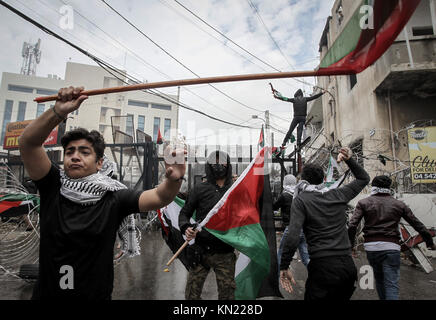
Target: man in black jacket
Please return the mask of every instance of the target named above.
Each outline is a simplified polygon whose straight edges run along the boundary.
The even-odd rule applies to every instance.
[[[293,119],[291,123],[290,127],[283,141],[281,148],[284,149],[294,130],[298,125],[297,132],[297,146],[301,146],[301,139],[304,126],[306,122],[307,110],[307,102],[317,99],[325,93],[325,91],[314,95],[310,97],[304,97],[301,88],[294,94],[294,98],[288,98],[281,95],[278,91],[273,89],[274,98],[284,101],[293,103]]]
[[[345,161],[356,179],[350,183],[340,188],[330,190],[321,186],[324,179],[323,169],[317,165],[305,165],[301,174],[302,180],[296,187],[291,212],[288,237],[282,255],[280,269],[280,283],[286,291],[293,292],[292,283],[295,283],[292,273],[288,268],[298,245],[300,233],[302,226],[306,237],[310,259],[308,266],[308,278],[306,282],[305,300],[326,299],[349,300],[354,292],[357,278],[357,270],[351,256],[351,247],[346,226],[347,219],[346,210],[348,202],[358,195],[368,183],[370,179],[366,171],[351,158],[351,149],[342,147],[337,162]]]
[[[416,230],[417,230],[425,241],[429,249],[436,250],[432,236],[425,226],[419,221],[408,206],[404,203],[392,197],[390,191],[392,180],[387,176],[378,176],[373,179],[372,183],[371,196],[361,200],[357,204],[355,211],[350,221],[348,232],[351,243],[354,244],[357,227],[363,217],[365,222],[363,227],[364,239],[364,245],[368,260],[374,272],[377,292],[381,300],[398,300],[399,298],[400,257],[400,239],[399,224],[401,217]]]
[[[195,238],[195,244],[186,249],[193,251],[195,247],[196,256],[201,258],[196,261],[191,262],[185,293],[186,300],[194,300],[201,299],[202,289],[207,276],[211,268],[215,271],[218,290],[218,299],[223,300],[234,300],[234,293],[236,286],[234,278],[236,258],[233,247],[225,243],[208,232],[205,228],[200,232],[195,230],[193,221],[191,219],[195,211],[195,221],[201,222],[215,205],[232,185],[232,168],[230,162],[230,157],[225,153],[221,151],[214,151],[208,157],[205,168],[207,180],[196,185],[190,193],[187,201],[181,211],[179,217],[179,224],[182,234],[185,234],[187,240],[191,240]]]

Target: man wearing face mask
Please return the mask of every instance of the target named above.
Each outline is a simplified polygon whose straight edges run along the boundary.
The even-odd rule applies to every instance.
[[[223,242],[204,229],[199,232],[194,227],[191,218],[195,211],[195,221],[201,222],[232,185],[232,168],[230,162],[230,157],[225,153],[221,151],[214,151],[209,156],[206,163],[205,169],[207,180],[201,183],[198,183],[190,193],[187,201],[181,211],[179,217],[179,224],[182,234],[185,234],[187,240],[191,240],[195,238],[195,244],[189,247],[195,247],[197,260],[190,262],[188,278],[184,297],[188,300],[200,300],[203,286],[210,269],[214,270],[216,277],[218,292],[218,299],[223,300],[234,300],[234,292],[236,287],[234,278],[236,258],[233,247]],[[188,247],[188,250],[193,249]]]

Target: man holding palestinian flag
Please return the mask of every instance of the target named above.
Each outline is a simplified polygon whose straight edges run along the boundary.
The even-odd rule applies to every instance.
[[[196,185],[190,193],[186,202],[180,212],[178,224],[181,232],[185,235],[187,240],[195,239],[195,243],[187,248],[189,259],[189,272],[185,294],[186,299],[200,299],[205,280],[212,267],[216,275],[218,291],[218,299],[255,299],[258,294],[264,280],[270,272],[270,253],[268,242],[260,224],[260,211],[259,200],[263,192],[264,184],[264,153],[267,148],[263,148],[236,182],[232,184],[232,169],[229,156],[221,151],[214,151],[208,157],[205,168],[207,181]],[[236,262],[235,248],[239,251],[239,258]],[[195,211],[195,225],[192,220]]]
[[[186,236],[187,240],[191,240],[195,237],[195,244],[191,245],[187,250],[193,252],[190,262],[189,273],[185,293],[186,300],[200,299],[203,286],[210,269],[213,268],[215,272],[218,289],[218,298],[221,300],[233,300],[236,286],[234,279],[236,256],[232,246],[224,242],[206,230],[199,232],[194,227],[190,220],[196,211],[196,221],[202,221],[216,204],[218,203],[226,192],[232,186],[232,167],[230,163],[230,158],[226,153],[219,151],[211,153],[207,160],[205,171],[206,171],[207,181],[196,185],[190,194],[187,201],[181,211],[179,217],[179,224],[181,232]]]

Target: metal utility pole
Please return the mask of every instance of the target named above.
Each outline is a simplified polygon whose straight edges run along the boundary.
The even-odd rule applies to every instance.
[[[270,140],[270,117],[269,110],[266,110],[265,113],[265,133],[266,139]],[[268,141],[268,145],[271,146],[271,141]]]
[[[33,45],[24,41],[22,51],[23,62],[21,70],[21,74],[28,75],[33,75],[33,77],[36,73],[36,66],[40,63],[41,55],[40,44],[41,46],[41,41],[39,38],[37,43]]]

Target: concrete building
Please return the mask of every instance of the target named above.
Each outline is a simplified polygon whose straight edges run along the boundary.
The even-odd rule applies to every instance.
[[[38,104],[33,101],[35,97],[39,96],[56,94],[59,88],[66,86],[65,81],[56,76],[50,75],[46,78],[25,75],[21,74],[3,73],[0,89],[0,123],[2,124],[1,147],[3,147],[4,134],[6,129],[6,125],[10,122],[22,121],[34,119],[40,115],[51,106],[55,103]]]
[[[178,125],[178,108],[177,104],[151,94],[140,91],[133,91],[124,93],[110,94],[90,97],[79,110],[71,114],[66,124],[66,131],[79,127],[101,131],[104,136],[106,143],[115,143],[112,127],[134,137],[133,141],[119,138],[117,142],[131,142],[136,141],[136,128],[142,131],[156,140],[159,129],[165,139],[174,138]],[[33,120],[54,104],[54,102],[38,104],[32,100],[39,96],[56,94],[59,88],[70,86],[83,86],[87,89],[97,89],[124,85],[123,81],[119,80],[100,67],[69,62],[67,62],[64,80],[56,76],[50,75],[46,78],[19,74],[3,73],[0,91],[0,122],[2,126],[2,142],[7,123],[16,121]],[[177,101],[178,96],[167,96],[173,101]]]
[[[326,163],[330,152],[339,146],[351,146],[359,156],[359,160],[372,177],[379,174],[392,174],[403,180],[400,184],[408,184],[409,191],[419,188],[431,188],[435,185],[410,186],[410,168],[407,137],[407,129],[413,127],[432,126],[436,124],[436,0],[422,0],[409,22],[393,44],[378,61],[364,71],[354,76],[341,76],[321,77],[317,79],[319,86],[327,89],[332,94],[326,94],[309,105],[308,119],[312,118],[307,133],[313,138],[305,150],[305,160]],[[332,8],[331,15],[328,19],[320,43],[320,55],[322,60],[361,2],[352,0],[337,0]],[[410,55],[409,53],[406,38],[410,41]],[[386,160],[385,166],[379,158]]]

